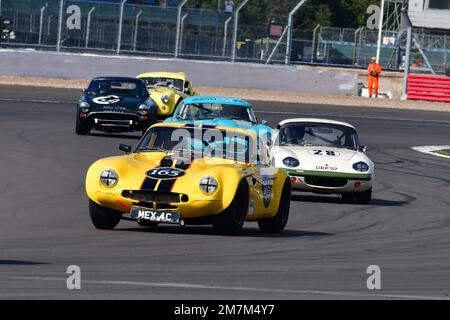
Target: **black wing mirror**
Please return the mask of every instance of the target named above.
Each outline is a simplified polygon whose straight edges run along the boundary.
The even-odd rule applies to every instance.
[[[132,147],[128,145],[122,144],[120,144],[119,147],[120,150],[128,154],[129,153],[131,153],[132,149]]]
[[[359,147],[359,151],[364,152],[362,153],[366,153],[368,148],[367,145],[362,145]]]

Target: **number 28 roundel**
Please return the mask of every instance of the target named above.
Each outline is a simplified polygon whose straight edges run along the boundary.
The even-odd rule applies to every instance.
[[[164,167],[159,167],[150,170],[146,172],[146,176],[150,178],[157,179],[176,179],[184,175],[185,175],[185,171],[176,168]]]

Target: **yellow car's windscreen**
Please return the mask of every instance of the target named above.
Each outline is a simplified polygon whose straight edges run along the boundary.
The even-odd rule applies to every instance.
[[[159,77],[147,77],[143,78],[140,78],[145,82],[146,86],[151,86],[166,87],[175,89],[179,91],[183,91],[184,85],[184,81],[180,79],[169,78]]]
[[[234,131],[220,130],[212,128],[176,127],[155,127],[148,130],[135,151],[140,152],[163,151],[169,152],[172,151],[177,153],[190,154],[194,154],[201,157],[216,157],[249,163],[252,150],[256,150],[256,146],[254,146],[254,139],[247,135]]]

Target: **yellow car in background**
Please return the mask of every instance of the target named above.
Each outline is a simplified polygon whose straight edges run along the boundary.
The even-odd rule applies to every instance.
[[[182,225],[189,224],[212,224],[219,232],[232,233],[239,232],[245,221],[257,221],[261,231],[273,233],[282,232],[288,222],[291,192],[291,183],[286,171],[271,166],[266,145],[257,136],[253,131],[228,127],[195,126],[178,123],[161,123],[151,126],[133,152],[131,146],[121,145],[120,149],[128,154],[99,160],[89,167],[86,178],[86,191],[89,198],[89,210],[92,223],[97,229],[113,229],[122,219],[136,221],[142,226],[154,227],[161,223]]]
[[[186,97],[198,94],[194,90],[191,83],[184,72],[177,73],[169,72],[151,72],[138,75],[137,78],[142,79],[145,83],[148,89],[151,98],[154,100],[158,107],[158,117],[163,119],[171,116],[179,103]]]

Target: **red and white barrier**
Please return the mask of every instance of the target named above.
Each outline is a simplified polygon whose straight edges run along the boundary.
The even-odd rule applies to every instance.
[[[411,74],[408,76],[407,97],[408,100],[423,100],[439,102],[450,102],[450,77],[442,76],[421,75]]]

